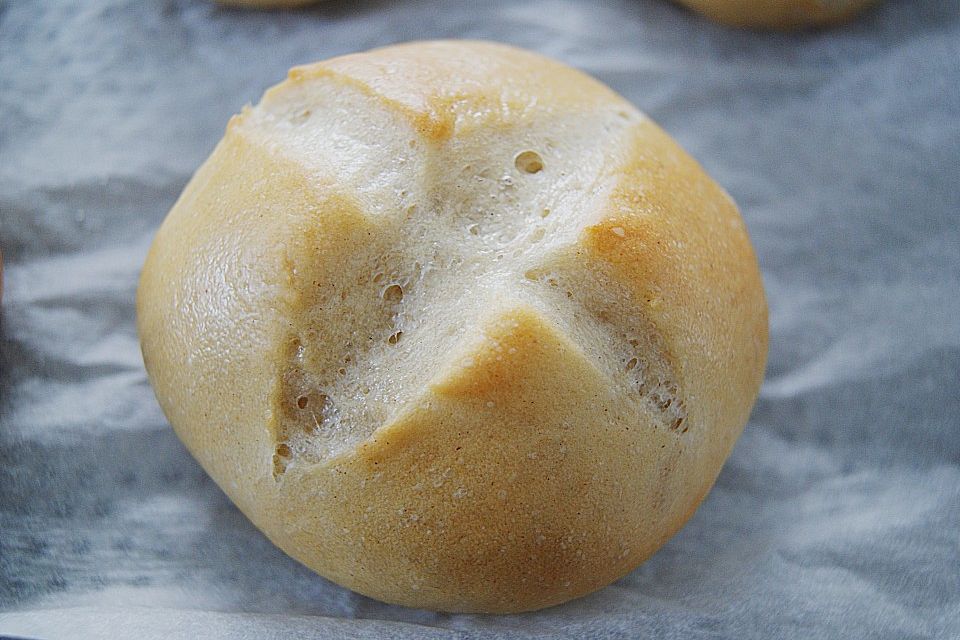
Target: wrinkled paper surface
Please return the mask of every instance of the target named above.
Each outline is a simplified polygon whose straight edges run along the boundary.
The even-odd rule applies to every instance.
[[[960,10],[956,1],[891,1],[845,28],[792,36],[725,30],[661,0],[491,2],[406,0],[332,1],[304,11],[250,12],[222,9],[204,1],[20,1],[0,4],[0,242],[7,264],[0,333],[0,633],[49,638],[499,637],[960,638],[960,40]],[[134,324],[134,288],[151,237],[191,174],[221,137],[228,118],[297,64],[404,40],[437,37],[490,38],[532,48],[590,72],[623,94],[675,136],[739,202],[760,258],[771,309],[771,348],[766,382],[751,420],[711,494],[686,527],[655,556],[622,581],[580,600],[537,613],[508,616],[445,615],[384,605],[331,584],[280,553],[233,507],[177,441],[154,400],[143,369]]]

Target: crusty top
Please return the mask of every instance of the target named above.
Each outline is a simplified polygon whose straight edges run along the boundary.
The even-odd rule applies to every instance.
[[[757,263],[734,202],[669,137],[617,94],[580,72],[531,53],[492,43],[443,41],[400,45],[301,67],[230,122],[225,138],[195,175],[159,231],[144,268],[138,295],[138,317],[145,362],[162,408],[189,449],[232,499],[281,548],[334,581],[386,601],[451,610],[512,611],[547,606],[598,588],[635,567],[683,524],[709,489],[747,418],[761,381],[766,353],[766,309]]]

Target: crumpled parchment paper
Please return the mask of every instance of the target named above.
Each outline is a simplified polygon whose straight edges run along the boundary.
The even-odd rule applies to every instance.
[[[846,27],[796,35],[727,31],[662,0],[572,1],[377,0],[330,2],[303,11],[255,12],[222,9],[204,1],[24,0],[0,4],[0,241],[7,263],[0,344],[0,633],[49,638],[499,637],[960,638],[960,4],[943,0],[889,1]],[[133,322],[136,279],[152,234],[190,176],[221,136],[228,118],[297,64],[403,40],[437,37],[489,38],[529,47],[584,69],[621,92],[675,136],[739,202],[758,251],[771,306],[771,349],[766,382],[749,425],[708,498],[684,530],[633,574],[589,597],[538,613],[500,617],[438,614],[389,606],[346,591],[318,577],[277,550],[232,506],[181,446],[159,410],[144,374]]]

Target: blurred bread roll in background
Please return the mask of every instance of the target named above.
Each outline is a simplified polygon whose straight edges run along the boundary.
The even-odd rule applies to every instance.
[[[530,52],[487,42],[437,41],[395,46],[303,66],[230,121],[225,137],[192,179],[156,235],[143,270],[138,293],[138,322],[144,361],[161,406],[185,445],[240,509],[281,549],[334,582],[387,602],[449,611],[510,612],[542,608],[588,593],[630,572],[680,528],[707,494],[748,417],[763,376],[767,345],[767,311],[757,262],[735,203],[670,137],[619,95],[581,72]]]
[[[781,29],[787,30],[835,24],[848,20],[876,2],[876,0],[676,0],[680,3],[703,14],[713,20],[730,26]]]
[[[680,3],[703,14],[713,20],[730,26],[781,29],[787,30],[835,24],[850,19],[878,0],[675,0]],[[272,9],[295,8],[318,4],[321,0],[215,0],[219,5],[257,9]]]

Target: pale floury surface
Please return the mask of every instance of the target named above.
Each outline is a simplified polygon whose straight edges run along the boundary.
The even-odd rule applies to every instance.
[[[546,607],[598,589],[635,568],[683,524],[708,490],[748,416],[762,378],[767,346],[767,311],[755,257],[734,203],[677,145],[626,101],[583,73],[517,48],[475,41],[430,41],[385,48],[294,69],[261,103],[233,119],[224,139],[184,191],[151,246],[138,291],[138,324],[146,366],[162,408],[185,443],[238,506],[284,550],[327,577],[367,595],[410,606],[457,611],[512,612]]]
[[[129,629],[137,637],[518,637],[949,638],[959,636],[956,532],[960,527],[957,373],[960,344],[955,173],[960,115],[956,85],[957,8],[943,2],[888,2],[839,29],[792,36],[727,31],[665,1],[491,3],[481,20],[472,2],[332,3],[301,13],[243,13],[200,3],[10,3],[0,19],[0,236],[5,260],[0,398],[0,632],[30,637],[103,637],[106,629]],[[636,571],[592,595],[538,613],[506,616],[441,615],[382,604],[333,585],[281,553],[231,505],[171,432],[146,381],[134,327],[133,293],[148,243],[191,175],[223,136],[223,123],[295,65],[413,37],[494,37],[544,53],[593,74],[638,106],[682,144],[737,199],[758,254],[772,315],[767,377],[753,416],[706,500],[684,528]]]

